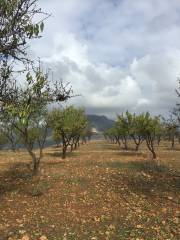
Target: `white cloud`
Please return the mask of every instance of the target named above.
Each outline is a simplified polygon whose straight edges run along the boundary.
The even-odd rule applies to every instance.
[[[175,90],[177,86],[177,78],[180,72],[180,50],[171,49],[164,53],[160,53],[146,56],[138,60],[134,60],[130,68],[131,73],[133,77],[140,86],[143,98],[148,99],[149,103],[156,108],[168,108],[172,107],[176,99]]]
[[[69,101],[87,107],[89,111],[109,114],[128,109],[132,111],[142,111],[149,110],[155,114],[168,112],[170,108],[174,106],[176,100],[175,91],[177,84],[176,79],[180,72],[180,33],[179,24],[180,16],[179,12],[180,8],[180,1],[158,0],[151,0],[147,1],[141,0],[136,1],[132,0],[121,1],[97,0],[86,1],[82,0],[67,0],[61,1],[55,0],[49,1],[45,0],[41,0],[42,6],[54,15],[48,20],[46,26],[43,38],[33,45],[32,50],[54,69],[54,76],[58,78],[62,78],[66,81],[71,82],[75,93],[83,95]]]

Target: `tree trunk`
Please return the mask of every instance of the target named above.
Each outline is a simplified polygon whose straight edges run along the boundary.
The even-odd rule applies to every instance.
[[[120,148],[121,144],[121,143],[119,139],[117,139],[117,141]]]
[[[171,140],[171,148],[174,149],[175,141],[175,137],[173,136]]]
[[[139,149],[139,145],[141,145],[136,143],[135,151],[138,151]]]
[[[153,140],[151,139],[146,139],[147,146],[151,153],[152,153],[153,159],[157,159],[155,158],[157,157],[154,149]]]
[[[155,158],[157,157],[155,152],[153,148],[152,151],[151,151],[153,155],[153,159],[157,159]]]
[[[37,175],[39,172],[39,164],[40,162],[38,158],[37,160],[36,156],[33,162],[33,175]]]
[[[65,145],[63,145],[62,152],[62,159],[65,159],[66,157],[67,146]]]
[[[37,175],[39,170],[40,158],[35,157],[37,156],[31,151],[33,150],[28,149],[28,151],[32,159],[32,167],[33,175]]]
[[[11,144],[11,149],[14,153],[16,150],[16,145],[13,140],[10,140]]]
[[[126,137],[124,137],[124,142],[122,139],[122,141],[124,145],[124,149],[127,150],[128,150],[127,141]]]
[[[141,144],[142,144],[143,140],[139,135],[137,138],[133,135],[132,134],[132,138],[135,144],[135,151],[138,151]]]
[[[161,137],[158,137],[158,141],[157,139],[158,147],[160,145]]]

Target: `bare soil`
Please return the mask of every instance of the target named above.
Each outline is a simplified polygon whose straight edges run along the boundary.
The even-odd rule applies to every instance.
[[[158,159],[154,161],[150,159],[151,157],[144,145],[138,153],[132,150],[128,151],[124,151],[116,145],[108,143],[104,141],[95,141],[81,146],[77,151],[68,154],[67,159],[63,160],[61,158],[60,149],[54,147],[45,149],[44,157],[41,164],[40,174],[34,178],[26,165],[31,162],[27,152],[22,151],[15,153],[6,151],[0,151],[0,240],[15,240],[19,239],[46,240],[119,240],[127,239],[134,240],[176,240],[180,239],[180,224],[179,220],[180,214],[180,148],[179,146],[174,150],[169,149],[168,143],[163,143],[159,146],[157,151]]]

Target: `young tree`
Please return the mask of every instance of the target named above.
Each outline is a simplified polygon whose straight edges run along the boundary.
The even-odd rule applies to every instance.
[[[165,123],[166,134],[168,137],[168,139],[171,143],[171,148],[173,149],[175,145],[175,140],[178,135],[178,122],[176,118],[175,118],[171,115],[169,119],[165,120],[165,121],[164,125]]]
[[[59,147],[62,140],[62,138],[59,132],[59,131],[56,130],[58,129],[54,129],[52,132],[52,138],[54,142],[55,142],[57,147]]]
[[[180,143],[180,100],[176,105],[176,106],[173,110],[173,114],[175,118],[177,121],[177,135],[179,143]],[[178,79],[178,81],[179,85],[177,90],[176,91],[178,98],[179,101],[180,99],[180,79]]]
[[[161,118],[157,117],[152,118],[148,112],[145,115],[145,120],[143,125],[142,126],[142,134],[144,137],[148,148],[152,154],[154,160],[155,159],[156,159],[155,144],[156,137],[161,131],[161,126],[160,119]]]
[[[118,119],[113,127],[109,129],[104,133],[105,137],[116,143],[120,144],[122,142],[124,146],[124,149],[128,150],[127,141],[128,139],[132,138],[136,146],[136,150],[138,150],[140,145],[145,139],[148,148],[151,152],[153,156],[154,160],[156,158],[155,145],[155,141],[158,135],[162,134],[162,125],[160,119],[160,117],[151,117],[149,113],[142,114],[138,115],[132,114],[127,111],[125,114],[118,115]]]
[[[74,145],[76,148],[78,143],[79,145],[79,140],[82,133],[85,128],[86,128],[87,124],[87,119],[86,117],[83,109],[77,109],[72,106],[66,108],[61,110],[59,109],[54,109],[49,115],[49,123],[54,132],[55,131],[58,132],[62,139],[62,159],[66,158],[66,154],[68,146],[71,146],[71,150],[73,150]]]
[[[110,140],[111,143],[118,143],[120,147],[121,143],[120,136],[118,131],[118,127],[117,129],[116,125],[108,129],[104,132],[104,135],[105,139]]]
[[[142,126],[144,125],[145,119],[145,114],[141,114],[136,116],[135,114],[133,115],[132,116],[132,122],[130,131],[130,135],[134,142],[136,147],[135,148],[136,151],[138,151],[140,146],[143,142],[145,139],[142,132]]]
[[[8,116],[8,119],[15,119],[13,126],[32,159],[33,173],[37,173],[40,161],[42,157],[42,150],[44,146],[47,130],[47,124],[45,114],[47,105],[52,102],[66,101],[70,97],[72,90],[67,88],[67,85],[63,86],[61,82],[59,87],[58,81],[53,85],[48,83],[48,73],[43,73],[41,67],[35,68],[32,63],[27,55],[27,45],[31,39],[40,37],[40,33],[43,31],[44,25],[42,17],[43,12],[37,5],[38,0],[1,0],[0,3],[0,114],[4,116]],[[17,78],[14,80],[13,69],[16,61],[23,63],[23,70],[27,72],[26,64],[31,63],[32,71],[27,73],[26,78],[26,87],[22,87],[21,84],[17,83]],[[34,150],[35,142],[39,145],[39,156],[37,156]],[[49,16],[45,14],[44,18]]]
[[[34,68],[34,74],[27,73],[26,78],[26,87],[17,86],[14,92],[12,101],[4,103],[2,107],[2,113],[10,119],[15,119],[13,126],[16,130],[16,131],[24,146],[27,150],[32,159],[32,166],[33,172],[35,175],[38,171],[39,166],[42,155],[42,150],[43,150],[47,133],[47,127],[48,127],[46,119],[47,105],[57,99],[57,94],[61,94],[63,96],[67,98],[66,94],[68,94],[72,91],[63,89],[57,89],[57,83],[53,89],[53,83],[49,84],[48,75],[43,73],[40,66],[36,68]],[[39,155],[36,155],[36,152],[34,150],[36,143],[39,148]]]
[[[83,134],[84,137],[87,138],[88,141],[90,141],[92,137],[93,133],[92,132],[92,128],[89,122],[87,122],[87,127],[84,129]]]
[[[126,114],[121,113],[123,114],[117,116],[117,118],[116,125],[115,125],[117,130],[117,134],[118,138],[116,138],[119,142],[119,138],[120,138],[125,150],[128,150],[128,140],[130,135],[131,123],[132,120],[130,115],[129,112],[124,113]]]
[[[12,123],[17,132],[22,142],[30,155],[32,159],[33,169],[33,174],[37,173],[41,156],[42,148],[41,150],[42,145],[38,147],[40,147],[40,153],[38,158],[33,150],[35,142],[37,138],[39,131],[39,127],[40,121],[38,121],[42,116],[44,110],[48,102],[48,92],[46,86],[46,77],[42,74],[39,69],[34,76],[27,74],[26,78],[27,82],[27,87],[24,89],[18,86],[12,102],[4,104],[3,109],[3,113],[10,118],[14,118],[16,120]]]

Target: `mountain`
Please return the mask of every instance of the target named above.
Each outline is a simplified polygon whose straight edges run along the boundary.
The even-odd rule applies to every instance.
[[[105,116],[91,115],[87,115],[88,120],[93,128],[95,128],[97,131],[102,132],[108,129],[109,128],[111,128],[114,124],[116,122],[110,119]]]

